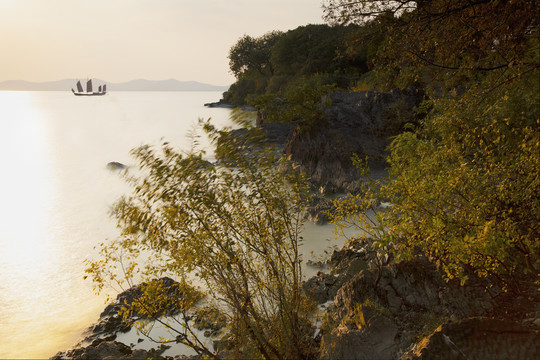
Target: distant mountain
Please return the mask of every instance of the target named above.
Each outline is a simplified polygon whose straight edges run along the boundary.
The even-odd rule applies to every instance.
[[[173,79],[156,81],[140,79],[122,83],[110,83],[106,81],[98,79],[92,79],[95,86],[106,83],[109,91],[226,91],[229,86],[219,86],[192,81],[180,81]],[[66,79],[58,81],[42,82],[38,83],[19,80],[12,80],[0,82],[0,91],[4,90],[19,91],[69,91],[75,87],[77,79]]]

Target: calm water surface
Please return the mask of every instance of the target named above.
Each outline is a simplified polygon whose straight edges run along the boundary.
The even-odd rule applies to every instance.
[[[204,103],[218,100],[222,95],[218,92],[120,92],[101,97],[76,97],[67,92],[0,92],[0,197],[1,201],[0,232],[0,358],[47,358],[74,345],[80,338],[83,331],[97,319],[104,306],[104,298],[94,295],[91,282],[83,280],[84,267],[83,260],[94,255],[93,247],[108,238],[114,238],[117,233],[113,222],[108,216],[108,209],[116,199],[128,189],[117,173],[106,169],[107,162],[116,161],[129,165],[133,162],[129,154],[129,150],[142,144],[159,144],[164,138],[179,148],[189,149],[191,141],[187,135],[199,118],[212,118],[217,126],[229,125],[230,109],[203,108]],[[305,234],[306,252],[319,252],[330,245],[326,239],[332,238],[331,227],[317,227],[308,224]]]

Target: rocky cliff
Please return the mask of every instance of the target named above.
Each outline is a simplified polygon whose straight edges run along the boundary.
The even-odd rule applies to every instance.
[[[396,90],[384,93],[373,91],[356,92],[352,93],[339,92],[329,95],[331,99],[331,105],[326,111],[326,118],[308,131],[297,127],[285,147],[284,152],[301,166],[316,187],[324,187],[328,192],[353,191],[358,190],[358,173],[351,161],[352,154],[356,154],[362,159],[368,158],[370,168],[373,176],[379,176],[384,173],[386,149],[390,142],[390,138],[400,133],[407,123],[415,123],[418,119],[416,111],[424,96],[422,91],[416,89]]]

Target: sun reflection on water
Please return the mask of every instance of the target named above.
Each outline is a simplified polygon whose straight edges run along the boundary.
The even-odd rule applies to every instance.
[[[78,319],[72,315],[66,316],[63,306],[67,302],[61,298],[70,291],[61,288],[65,280],[58,275],[73,276],[68,269],[63,269],[64,247],[56,236],[58,223],[55,217],[55,202],[57,194],[57,179],[53,170],[49,134],[45,119],[47,115],[34,102],[33,94],[22,92],[3,92],[0,97],[0,106],[2,110],[0,140],[1,169],[0,184],[0,198],[2,202],[0,220],[0,315],[0,332],[0,339],[4,345],[0,347],[0,358],[39,357],[58,351],[58,336],[65,337],[68,330],[80,333],[81,326],[88,325],[88,318]],[[21,331],[27,335],[21,338]]]

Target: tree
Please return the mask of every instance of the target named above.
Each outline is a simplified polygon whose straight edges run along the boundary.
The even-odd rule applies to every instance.
[[[262,75],[269,75],[273,74],[272,65],[270,61],[272,47],[284,34],[279,31],[271,31],[260,37],[254,38],[246,34],[238,40],[236,44],[232,46],[229,52],[229,64],[230,70],[238,80],[244,74],[250,71],[254,71]]]
[[[153,284],[155,279],[166,274],[179,280],[180,298],[176,299],[182,315],[177,326],[168,325],[178,334],[177,340],[191,346],[201,355],[216,356],[191,330],[189,309],[204,295],[208,304],[212,304],[213,310],[228,319],[230,340],[234,346],[232,357],[274,359],[307,357],[311,348],[312,325],[309,319],[311,306],[300,287],[302,277],[300,247],[301,215],[306,195],[303,176],[292,169],[285,173],[278,172],[274,153],[261,146],[253,146],[249,152],[225,132],[217,130],[207,122],[204,126],[213,142],[220,141],[219,152],[220,165],[211,164],[201,158],[202,153],[182,155],[165,142],[160,151],[148,146],[142,146],[132,152],[138,161],[141,173],[127,178],[133,190],[132,196],[120,198],[112,212],[122,232],[120,239],[108,244],[102,244],[101,259],[89,262],[88,272],[99,290],[109,281],[130,286],[139,278]],[[138,302],[137,310],[151,309],[145,313],[155,317],[163,311],[159,306],[169,304],[159,286],[153,285]],[[204,285],[196,291],[196,283]]]
[[[482,73],[497,71],[503,75],[505,71],[518,67],[531,68],[538,67],[539,63],[529,63],[524,60],[532,38],[538,39],[538,32],[540,4],[536,1],[522,0],[507,1],[485,0],[421,0],[410,1],[360,0],[326,0],[323,6],[326,20],[332,23],[364,23],[377,17],[389,15],[394,18],[393,24],[389,24],[391,33],[386,48],[379,61],[399,74],[403,73],[402,68],[411,67],[417,71],[413,76],[426,76],[428,68],[430,77],[441,79],[463,75],[476,82]]]
[[[375,29],[371,29],[370,34],[363,34],[365,40],[360,44],[355,36],[361,31],[359,27],[354,25],[345,26],[307,25],[283,33],[271,32],[259,38],[254,38],[247,35],[241,38],[231,49],[229,55],[231,72],[236,76],[237,80],[224,95],[226,100],[237,105],[245,104],[249,95],[276,94],[282,95],[290,83],[298,82],[300,78],[306,78],[322,76],[341,87],[346,88],[368,70],[368,57],[374,54],[380,43],[380,36]],[[355,41],[354,47],[349,40]]]
[[[342,225],[352,222],[373,236],[380,247],[389,247],[399,261],[421,255],[429,257],[449,279],[458,278],[464,284],[471,275],[489,279],[491,284],[515,293],[525,293],[535,288],[534,281],[538,281],[540,265],[540,157],[540,102],[537,95],[540,90],[538,71],[529,78],[523,78],[516,83],[506,84],[487,94],[482,91],[469,91],[464,96],[434,101],[432,110],[416,131],[404,133],[396,137],[391,146],[389,176],[385,183],[374,184],[362,194],[339,203],[335,218]],[[393,204],[387,211],[379,213],[376,221],[362,213],[383,201]]]
[[[318,25],[313,25],[301,26],[284,34],[275,44],[272,49],[271,61],[276,74],[285,74],[291,76],[303,76],[326,73],[331,74],[335,72],[345,73],[351,70],[351,65],[358,59],[352,59],[346,56],[347,40],[348,35],[353,33],[357,30],[357,26],[330,26],[322,24]]]
[[[332,84],[323,84],[324,78],[321,76],[314,76],[309,78],[303,77],[298,78],[290,82],[284,92],[280,95],[272,94],[268,94],[248,97],[248,102],[265,114],[265,121],[270,122],[297,123],[302,131],[308,131],[317,126],[325,117],[325,112],[331,101],[327,95],[336,90],[336,86]]]

